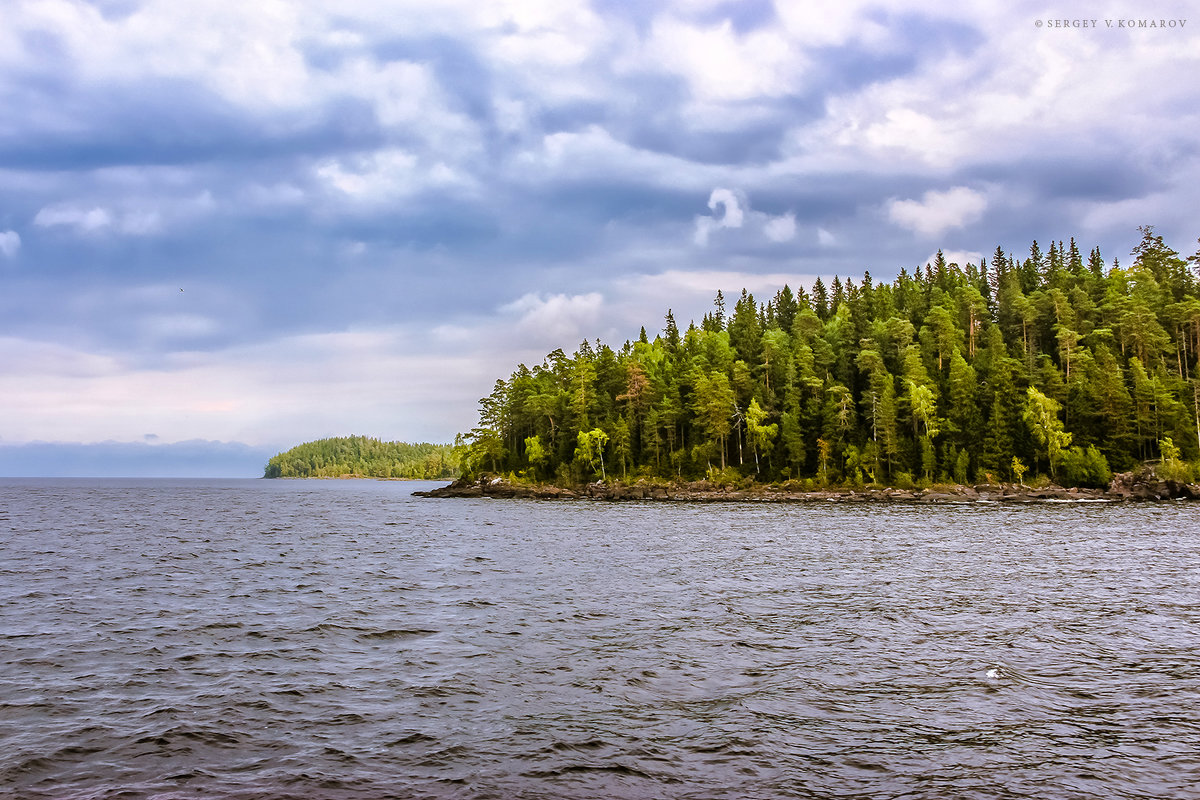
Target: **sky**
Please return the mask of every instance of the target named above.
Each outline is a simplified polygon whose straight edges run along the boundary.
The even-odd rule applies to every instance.
[[[448,441],[474,425],[478,400],[517,366],[598,338],[614,345],[660,329],[668,307],[685,324],[709,311],[716,289],[768,299],[784,284],[809,287],[817,276],[889,279],[928,262],[939,248],[960,264],[1062,238],[1125,260],[1148,223],[1184,256],[1195,252],[1200,231],[1200,13],[1188,2],[805,2],[801,0],[337,0],[8,0],[0,27],[0,474],[259,474],[265,457],[303,441],[352,433],[405,441]]]

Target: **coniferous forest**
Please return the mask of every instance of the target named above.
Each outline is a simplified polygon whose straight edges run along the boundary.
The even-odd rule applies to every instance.
[[[711,312],[682,330],[669,310],[661,331],[614,348],[584,341],[572,356],[557,349],[532,368],[522,365],[480,402],[480,422],[468,435],[463,468],[467,474],[493,473],[566,485],[602,479],[711,479],[767,482],[802,481],[806,485],[893,485],[1048,480],[1067,486],[1105,486],[1113,473],[1150,461],[1186,481],[1200,453],[1200,279],[1200,253],[1185,259],[1147,225],[1128,265],[1106,262],[1097,247],[1085,255],[1073,239],[1013,255],[999,248],[979,265],[946,263],[940,251],[933,264],[878,285],[872,278],[817,280],[810,292],[785,286],[765,303],[746,293],[731,299],[718,292]]]
[[[457,451],[453,446],[424,443],[385,442],[364,436],[352,436],[323,439],[302,444],[270,458],[264,470],[264,478],[293,477],[358,477],[412,479],[441,479],[458,475],[459,460]]]

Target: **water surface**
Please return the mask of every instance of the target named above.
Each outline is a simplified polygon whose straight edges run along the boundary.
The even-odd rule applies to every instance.
[[[412,498],[416,483],[363,481],[25,480],[0,480],[0,793],[23,798],[1017,798],[1200,798],[1200,505],[885,506],[551,502]]]

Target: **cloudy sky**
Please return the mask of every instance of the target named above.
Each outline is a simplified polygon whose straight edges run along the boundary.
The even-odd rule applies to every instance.
[[[683,321],[705,313],[717,288],[771,295],[785,282],[809,286],[817,274],[890,277],[944,249],[960,262],[1070,236],[1124,260],[1147,223],[1187,256],[1200,236],[1200,14],[1187,2],[805,2],[798,0],[338,0],[9,0],[0,29],[0,472],[20,472],[21,454],[39,453],[39,471],[70,471],[69,455],[120,448],[126,472],[140,451],[195,460],[207,447],[243,454],[243,465],[303,440],[356,432],[388,439],[447,441],[473,424],[477,400],[516,365],[587,338],[620,344],[645,324],[653,336],[669,305]]]

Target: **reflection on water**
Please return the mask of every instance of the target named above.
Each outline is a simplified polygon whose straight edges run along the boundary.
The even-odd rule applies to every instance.
[[[357,481],[6,481],[0,484],[0,792],[23,798],[535,798],[1014,797],[1069,798],[1200,797],[1200,505],[892,507],[563,503],[412,499],[413,484]]]

